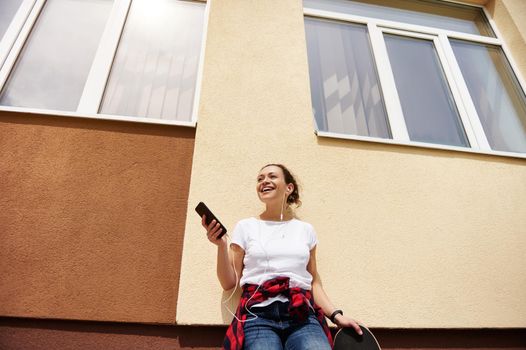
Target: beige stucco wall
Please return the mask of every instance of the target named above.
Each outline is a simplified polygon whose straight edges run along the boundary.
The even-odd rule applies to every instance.
[[[212,0],[203,80],[186,226],[176,322],[183,324],[215,324],[228,322],[230,318],[221,305],[221,300],[230,294],[222,292],[215,275],[216,248],[207,241],[193,208],[200,200],[205,201],[228,228],[232,229],[237,220],[258,214],[261,207],[254,190],[256,172],[267,162],[283,162],[296,172],[303,186],[303,207],[298,211],[299,217],[314,224],[319,236],[318,265],[327,292],[333,302],[349,314],[371,326],[384,327],[526,327],[526,205],[526,160],[354,141],[318,138],[313,131],[306,50],[301,0]]]

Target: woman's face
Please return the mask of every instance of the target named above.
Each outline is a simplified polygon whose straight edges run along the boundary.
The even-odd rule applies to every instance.
[[[287,190],[291,191],[292,183],[287,186],[282,169],[280,167],[271,165],[261,169],[257,177],[256,191],[260,200],[267,204],[274,202],[280,203],[281,204],[288,195]]]

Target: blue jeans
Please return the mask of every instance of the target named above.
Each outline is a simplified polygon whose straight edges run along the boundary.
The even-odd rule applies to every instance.
[[[250,310],[259,317],[258,318],[244,323],[245,342],[244,347],[245,350],[272,350],[276,349],[283,350],[331,350],[327,337],[312,310],[311,311],[307,320],[303,323],[294,322],[291,318],[288,312],[288,303],[276,301],[269,305],[264,307],[254,307]],[[248,320],[255,317],[252,315],[248,314]]]

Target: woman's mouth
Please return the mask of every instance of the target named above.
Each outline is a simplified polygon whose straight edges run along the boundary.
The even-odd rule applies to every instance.
[[[262,188],[261,193],[268,193],[274,190],[275,188],[268,186],[266,186]]]

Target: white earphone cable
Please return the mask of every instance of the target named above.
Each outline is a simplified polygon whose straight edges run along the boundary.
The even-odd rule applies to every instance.
[[[272,239],[275,234],[280,231],[283,227],[283,214],[286,197],[286,191],[284,194],[284,199],[281,208],[280,218],[281,224],[276,231],[270,235],[270,240],[266,241],[264,245],[261,242],[261,225],[260,221],[257,221],[258,233],[258,241],[257,241],[265,255],[266,259],[266,266],[259,283],[254,292],[247,301],[245,305],[245,310],[254,317],[244,320],[239,319],[231,309],[227,305],[234,295],[237,289],[240,279],[237,272],[235,265],[234,254],[232,254],[231,265],[234,271],[236,283],[234,288],[232,292],[229,297],[222,301],[222,304],[229,313],[239,322],[247,322],[255,320],[259,317],[249,310],[247,306],[250,300],[255,296],[265,279],[270,264],[270,260],[267,252],[265,248],[270,241],[276,240],[276,238]],[[229,248],[232,243],[229,235],[227,234],[227,238],[229,242]]]

